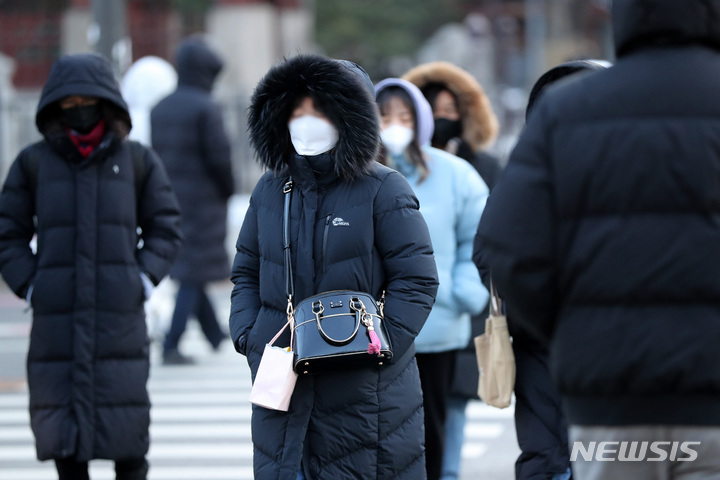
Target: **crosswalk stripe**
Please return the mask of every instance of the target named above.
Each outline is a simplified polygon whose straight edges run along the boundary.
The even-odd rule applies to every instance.
[[[188,425],[184,424],[171,424],[151,423],[150,432],[151,441],[171,441],[181,439],[185,441],[204,439],[231,440],[250,440],[251,434],[249,423],[236,423],[232,424],[224,423],[201,423]],[[31,443],[35,441],[30,429],[27,425],[17,426],[3,425],[0,431],[0,449],[2,444],[7,442],[20,443]]]
[[[216,466],[174,467],[155,467],[151,466],[149,478],[153,480],[195,480],[199,479],[226,480],[253,480],[252,466]],[[0,473],[9,480],[48,480],[56,476],[54,467],[49,461],[44,466],[31,469],[23,469],[19,468],[5,469],[0,467]],[[92,480],[115,480],[114,468],[108,461],[106,465],[101,465],[99,461],[91,463],[90,472]]]

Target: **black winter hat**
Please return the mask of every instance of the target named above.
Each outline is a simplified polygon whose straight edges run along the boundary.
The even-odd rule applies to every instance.
[[[552,68],[539,77],[531,90],[526,111],[526,119],[535,105],[542,92],[551,85],[560,80],[580,72],[589,72],[606,69],[612,65],[608,62],[603,60],[584,59],[571,61],[561,64]]]

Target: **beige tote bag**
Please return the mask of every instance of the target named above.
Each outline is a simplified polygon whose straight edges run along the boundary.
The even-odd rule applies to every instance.
[[[282,411],[288,411],[297,376],[293,369],[294,354],[290,347],[284,348],[273,346],[273,344],[289,324],[293,323],[291,318],[265,347],[250,395],[250,402],[254,404],[265,408]],[[293,329],[291,325],[291,346]]]
[[[515,361],[505,315],[502,312],[502,303],[491,281],[490,304],[490,313],[487,319],[485,333],[474,338],[477,359],[480,375],[478,389],[478,396],[489,405],[499,408],[507,408],[510,404],[515,381],[516,371]]]

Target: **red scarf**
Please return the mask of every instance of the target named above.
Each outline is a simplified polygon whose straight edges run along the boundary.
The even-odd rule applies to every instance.
[[[105,120],[100,120],[96,126],[87,134],[82,134],[73,130],[66,128],[66,131],[82,156],[86,158],[91,155],[94,150],[101,142],[105,133]]]

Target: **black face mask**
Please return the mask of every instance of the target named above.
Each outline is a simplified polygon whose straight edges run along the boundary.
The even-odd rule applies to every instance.
[[[434,131],[432,139],[432,145],[443,149],[451,139],[460,136],[462,132],[462,125],[460,120],[452,120],[445,118],[437,118],[434,122]]]
[[[94,105],[82,106],[78,106],[62,110],[61,121],[70,128],[82,134],[87,134],[96,126],[101,119],[102,113],[101,114],[100,102]]]

